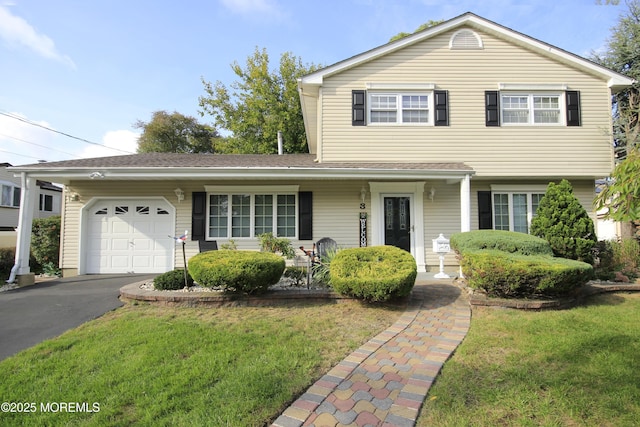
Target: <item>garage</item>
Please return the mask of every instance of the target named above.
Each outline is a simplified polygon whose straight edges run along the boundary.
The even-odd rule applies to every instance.
[[[173,269],[173,263],[175,242],[170,236],[174,236],[175,209],[164,199],[126,199],[124,200],[97,200],[86,212],[86,229],[83,252],[86,265],[85,272],[89,274],[147,273],[161,273]]]

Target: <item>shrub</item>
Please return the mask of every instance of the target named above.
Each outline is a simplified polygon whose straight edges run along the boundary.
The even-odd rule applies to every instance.
[[[612,280],[615,276],[616,265],[614,257],[614,245],[618,245],[617,241],[603,240],[597,242],[594,248],[594,275],[597,279],[604,280]]]
[[[288,279],[292,282],[293,286],[299,287],[306,283],[307,279],[307,267],[291,266],[293,267],[286,267],[283,276]]]
[[[518,253],[524,255],[545,255],[552,256],[553,252],[548,242],[544,239],[526,234],[515,232],[495,230],[478,230],[474,231],[453,234],[450,239],[450,243],[452,248],[461,254],[470,250],[489,249],[493,249],[511,253]]]
[[[640,244],[635,238],[627,238],[629,239],[624,239],[620,242],[612,243],[613,253],[613,261],[615,268],[615,270],[620,272],[629,279],[634,279],[639,276],[640,260]]]
[[[548,187],[544,196],[540,201],[536,214],[531,223],[530,234],[546,239],[550,244],[556,256],[566,258],[583,261],[593,264],[593,255],[592,250],[597,241],[593,222],[584,208],[575,196],[571,184],[566,180],[562,180],[559,184],[549,183]]]
[[[0,248],[0,281],[0,286],[4,285],[4,281],[8,278],[13,267],[15,263],[15,248]]]
[[[244,292],[249,294],[262,292],[278,282],[283,274],[285,267],[285,262],[282,257],[272,253],[237,250],[220,250],[200,253],[190,258],[188,266],[189,272],[195,281],[202,286],[221,288],[229,291]]]
[[[319,260],[312,265],[313,277],[315,281],[326,285],[330,285],[331,281],[330,274],[331,263],[340,249],[338,248],[333,249],[331,248],[326,251],[325,255],[321,256]]]
[[[179,269],[166,272],[155,277],[153,281],[154,287],[158,290],[174,290],[183,289],[185,285],[184,269]],[[191,276],[187,273],[187,282],[188,286],[192,286],[194,282]]]
[[[331,285],[336,292],[370,301],[386,301],[395,298],[409,295],[415,283],[417,268],[415,261],[411,254],[401,249],[390,246],[374,246],[357,248],[343,249],[336,254],[331,263],[330,274]]]
[[[270,231],[269,233],[264,233],[257,236],[259,238],[261,249],[262,251],[274,253],[279,252],[284,256],[289,259],[295,257],[295,252],[288,238],[279,238],[274,236]]]
[[[565,295],[584,284],[591,279],[593,272],[592,266],[583,262],[561,258],[538,255],[523,255],[515,253],[508,253],[496,250],[479,250],[475,251],[466,251],[463,255],[461,262],[461,267],[470,288],[485,290],[489,296],[506,297],[524,297],[540,295],[551,296]]]
[[[40,269],[51,262],[55,267],[59,266],[60,238],[61,216],[52,216],[47,218],[34,219],[32,225],[31,248],[31,254],[34,258]]]

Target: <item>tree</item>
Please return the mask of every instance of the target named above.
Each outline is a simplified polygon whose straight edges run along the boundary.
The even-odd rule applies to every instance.
[[[229,88],[219,81],[213,84],[202,79],[206,94],[198,99],[202,115],[208,114],[213,116],[216,127],[230,131],[232,135],[220,149],[225,152],[236,153],[277,153],[277,132],[282,131],[284,151],[288,153],[308,152],[305,131],[297,85],[298,78],[317,69],[316,65],[303,65],[299,58],[288,52],[281,54],[279,68],[275,71],[269,70],[269,56],[266,49],[255,48],[254,53],[248,57],[244,68],[235,61],[231,67],[238,78]]]
[[[613,70],[640,81],[640,1],[636,0],[626,1],[628,13],[620,17],[617,27],[613,28],[611,36],[608,41],[606,51],[602,54],[592,53],[592,60]],[[615,95],[613,99],[613,136],[617,158],[622,159],[631,151],[636,150],[640,142],[640,83],[637,83]]]
[[[445,21],[443,20],[429,20],[429,21],[421,25],[412,33],[401,32],[392,37],[388,42],[392,42],[403,38],[424,30],[431,27],[438,25],[443,22]]]
[[[216,130],[199,123],[195,118],[175,112],[170,114],[165,111],[157,111],[152,113],[152,118],[149,122],[137,121],[133,126],[143,131],[138,141],[138,153],[159,152],[182,153],[213,153],[215,143],[221,140]]]
[[[569,181],[563,179],[559,184],[549,183],[545,195],[540,201],[534,218],[531,223],[530,233],[535,236],[541,237],[549,242],[555,256],[593,263],[592,249],[597,242],[593,221],[573,193],[573,189]]]
[[[596,209],[609,208],[605,216],[616,221],[640,221],[640,153],[633,151],[621,162],[617,165],[612,173],[607,185],[602,188],[595,201]]]

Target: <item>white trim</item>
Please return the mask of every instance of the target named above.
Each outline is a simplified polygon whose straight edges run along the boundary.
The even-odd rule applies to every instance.
[[[412,235],[412,254],[416,260],[417,266],[419,272],[426,272],[426,267],[424,229],[424,193],[425,181],[418,182],[369,182],[371,198],[371,246],[384,245],[384,221],[383,198],[385,195],[400,196],[407,195],[411,197],[411,202],[412,207],[411,218],[413,232]]]
[[[263,186],[259,185],[251,186],[218,185],[205,185],[204,188],[207,193],[211,193],[220,192],[224,193],[245,194],[279,193],[293,193],[299,191],[299,185],[267,185]]]
[[[175,233],[176,221],[176,207],[166,198],[162,196],[142,197],[134,197],[130,196],[126,197],[109,196],[107,197],[92,197],[80,210],[80,227],[78,231],[79,236],[78,245],[78,275],[86,274],[87,268],[87,251],[83,248],[87,235],[87,231],[89,216],[88,212],[95,204],[101,201],[114,201],[121,200],[125,201],[138,200],[160,200],[166,202],[171,209],[170,211],[171,221],[174,226],[174,231]],[[170,268],[172,271],[175,267],[175,246],[171,257]]]
[[[435,120],[435,104],[433,91],[416,92],[400,91],[389,92],[385,91],[367,91],[367,101],[366,120],[368,126],[434,126]],[[396,120],[393,122],[373,122],[371,118],[371,114],[374,110],[372,106],[372,96],[387,96],[396,98]],[[403,96],[427,96],[427,122],[403,122],[403,111],[408,110],[421,111],[418,109],[403,108]],[[388,111],[382,107],[381,110]]]
[[[566,126],[566,95],[562,92],[521,92],[502,91],[499,93],[500,99],[500,122],[502,126],[534,126],[538,127],[555,126]],[[552,123],[539,123],[535,122],[535,113],[536,111],[534,99],[536,97],[543,97],[558,98],[558,122]],[[503,99],[505,97],[527,97],[527,102],[528,120],[526,123],[516,122],[505,122],[504,115],[504,111],[514,111],[512,110],[505,110]],[[522,109],[517,109],[517,111],[525,111]]]
[[[365,85],[366,89],[371,90],[391,90],[404,91],[408,90],[411,91],[433,91],[436,86],[434,83],[381,83],[367,82]]]
[[[568,90],[568,85],[564,83],[552,84],[526,83],[498,83],[498,89],[508,91],[564,91]]]
[[[514,185],[504,184],[491,184],[490,187],[492,192],[516,192],[527,193],[525,192],[545,193],[548,185],[542,184]]]
[[[467,175],[460,181],[460,198],[461,220],[461,226],[460,231],[465,232],[470,231],[471,227],[471,207],[470,184],[471,175]]]

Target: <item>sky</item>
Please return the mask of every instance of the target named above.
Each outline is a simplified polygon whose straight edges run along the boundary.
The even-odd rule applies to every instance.
[[[135,153],[140,130],[133,126],[138,120],[149,122],[154,111],[176,112],[197,118],[201,123],[211,124],[211,116],[200,116],[199,97],[205,95],[202,80],[222,83],[228,87],[237,80],[231,69],[233,62],[243,63],[258,48],[267,50],[273,69],[277,66],[282,53],[291,52],[306,64],[330,65],[386,43],[399,32],[411,32],[429,20],[446,20],[470,12],[537,39],[584,57],[603,49],[621,15],[627,12],[626,4],[607,5],[596,0],[496,0],[482,2],[472,0],[172,0],[0,0],[0,163],[19,165],[51,161]]]

